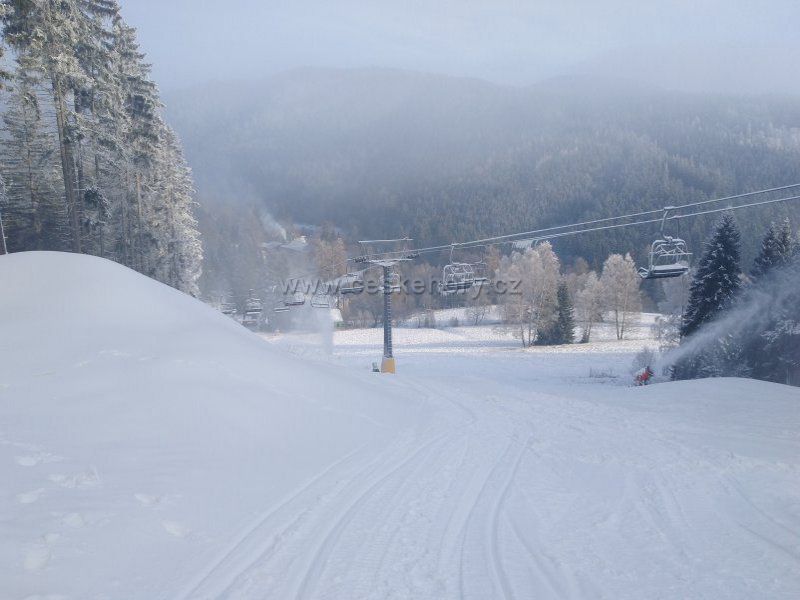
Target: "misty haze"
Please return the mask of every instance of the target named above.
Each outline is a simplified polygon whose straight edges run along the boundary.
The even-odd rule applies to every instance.
[[[449,600],[707,598],[800,598],[800,125],[800,8],[796,2],[487,1],[233,0],[0,0],[0,479],[0,598]]]

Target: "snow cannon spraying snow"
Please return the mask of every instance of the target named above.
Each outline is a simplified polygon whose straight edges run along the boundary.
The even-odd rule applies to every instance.
[[[646,366],[635,373],[635,386],[643,386],[648,384],[654,375],[654,372],[650,366]]]

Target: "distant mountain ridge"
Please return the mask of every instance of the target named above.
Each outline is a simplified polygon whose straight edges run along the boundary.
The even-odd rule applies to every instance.
[[[217,204],[252,203],[267,207],[280,221],[314,223],[332,222],[354,237],[410,234],[423,243],[452,241],[673,204],[800,181],[800,103],[793,97],[702,95],[668,92],[639,83],[588,76],[561,77],[530,87],[505,87],[478,80],[387,69],[299,69],[258,82],[220,83],[168,96],[168,114],[183,139],[199,192],[210,213]],[[612,249],[642,250],[648,235],[623,233],[561,243],[565,253],[599,256]],[[783,207],[746,220],[746,238],[770,218],[799,211]],[[708,220],[689,223],[683,233],[696,243],[705,236]]]

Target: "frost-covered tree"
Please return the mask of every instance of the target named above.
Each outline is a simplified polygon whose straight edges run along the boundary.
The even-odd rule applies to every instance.
[[[0,41],[0,90],[4,89],[4,83],[11,78],[11,74],[6,69],[4,59],[5,49],[3,43]],[[4,2],[0,2],[0,20],[1,22],[10,11],[10,7]]]
[[[739,266],[740,234],[731,214],[726,214],[717,224],[711,237],[705,246],[704,252],[692,281],[689,298],[681,329],[682,342],[694,343],[691,339],[703,325],[712,321],[722,312],[730,306],[740,288],[741,271]],[[673,378],[684,379],[731,374],[745,375],[744,350],[737,336],[723,334],[703,345],[696,351],[687,356],[674,366]]]
[[[52,131],[48,131],[43,115],[41,81],[35,67],[31,67],[28,56],[19,56],[16,72],[11,84],[2,123],[5,140],[0,149],[0,166],[6,178],[7,194],[4,204],[0,209],[4,212],[9,251],[31,250],[36,249],[59,250],[68,248],[69,228],[55,140]]]
[[[4,30],[6,39],[17,51],[26,53],[32,61],[36,61],[50,87],[55,121],[64,190],[68,209],[72,247],[75,252],[82,252],[81,220],[82,212],[80,204],[77,171],[77,149],[76,145],[78,134],[75,110],[71,105],[72,91],[85,85],[88,77],[81,67],[75,51],[82,43],[82,14],[77,0],[31,0],[24,2],[5,1]]]
[[[550,244],[546,242],[534,248],[530,248],[522,252],[513,252],[510,257],[503,258],[498,269],[498,281],[505,289],[500,298],[505,322],[520,339],[524,347],[532,345],[540,334],[556,321],[557,289],[559,278],[559,261]]]
[[[347,253],[344,241],[341,237],[334,237],[331,239],[326,239],[326,237],[320,236],[311,240],[311,247],[312,257],[318,277],[323,281],[328,281],[339,275],[346,269],[347,263]]]
[[[780,224],[772,223],[763,239],[759,253],[755,260],[751,273],[751,279],[757,280],[776,268],[781,268],[788,265],[792,257],[793,245],[791,226],[788,218],[783,220]]]
[[[582,288],[576,294],[575,308],[578,320],[582,327],[581,343],[589,343],[591,334],[594,324],[598,322],[602,319],[604,300],[603,288],[601,283],[595,272],[592,271],[587,274]]]
[[[6,194],[4,181],[0,173],[0,255],[8,254],[5,231],[3,221],[3,207],[5,204]]]
[[[12,48],[19,75],[15,77],[16,95],[10,101],[4,124],[11,144],[3,150],[3,169],[10,183],[9,211],[23,233],[15,247],[21,250],[42,247],[42,240],[60,236],[62,227],[56,225],[65,214],[71,250],[109,257],[187,292],[196,294],[201,258],[199,236],[193,214],[193,184],[177,137],[163,121],[158,90],[149,77],[149,68],[137,44],[135,30],[124,23],[116,0],[0,0],[4,39]],[[44,190],[55,189],[61,204],[55,204]],[[50,167],[54,162],[60,167],[55,175]]]
[[[686,337],[698,330],[702,324],[711,320],[722,310],[729,306],[741,285],[740,252],[740,234],[734,219],[730,214],[725,214],[717,224],[711,237],[707,243],[691,284],[690,295],[682,325],[681,336]]]
[[[792,235],[790,222],[786,219],[779,225],[772,223],[763,239],[760,252],[755,261],[751,276],[753,284],[746,292],[750,298],[766,297],[770,301],[762,303],[758,319],[744,326],[739,335],[744,357],[755,378],[785,383],[792,382],[797,353],[792,344],[800,345],[796,324],[800,316],[796,307],[800,297],[800,271],[797,267],[796,247]]]
[[[778,305],[773,308],[770,323],[761,334],[762,342],[756,376],[780,383],[800,386],[800,256],[795,254],[790,265],[780,271],[774,280],[782,292],[778,294],[779,300]]]
[[[604,300],[604,308],[613,313],[617,340],[623,339],[625,333],[632,314],[641,311],[641,299],[640,290],[641,278],[638,274],[635,264],[630,255],[611,254],[605,261],[600,279]]]
[[[154,251],[150,261],[153,270],[151,276],[193,296],[199,295],[197,284],[201,269],[202,251],[196,221],[192,215],[193,195],[193,187],[190,170],[186,164],[177,137],[166,125],[162,131],[163,143],[159,151],[157,162],[158,177],[156,191],[158,202],[154,210],[155,214],[150,228]]]

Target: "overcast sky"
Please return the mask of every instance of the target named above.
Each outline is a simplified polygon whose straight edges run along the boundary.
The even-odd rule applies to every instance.
[[[140,44],[154,66],[155,79],[165,91],[211,80],[258,78],[299,66],[361,67],[384,66],[477,77],[504,84],[525,85],[556,75],[584,72],[620,75],[689,91],[800,92],[797,66],[800,62],[800,0],[675,0],[669,3],[652,0],[428,0],[142,0],[121,0],[125,19],[139,30]]]

